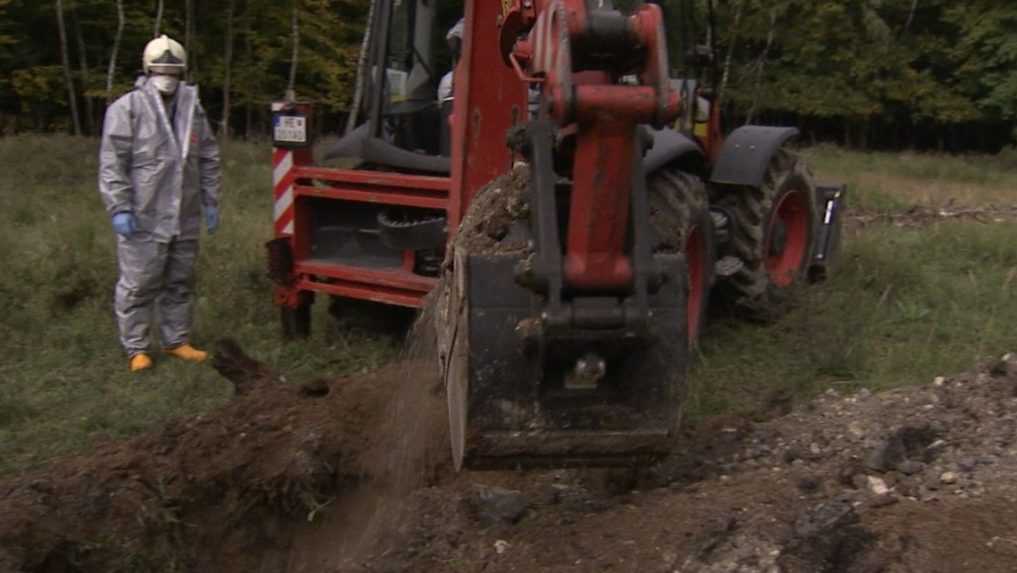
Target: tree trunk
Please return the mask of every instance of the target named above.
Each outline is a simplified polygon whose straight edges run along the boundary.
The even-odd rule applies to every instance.
[[[192,18],[192,0],[185,0],[185,21],[184,32],[185,36],[184,43],[185,50],[189,57],[191,50],[191,36],[192,26],[191,22]]]
[[[106,102],[108,106],[113,101],[113,84],[119,49],[121,42],[125,25],[125,17],[124,13],[123,0],[116,0],[118,19],[118,25],[110,60],[107,74],[106,91]]]
[[[908,17],[904,26],[904,33],[909,32],[911,26],[914,20],[916,11],[918,6],[919,0],[913,0],[910,11]]]
[[[287,92],[287,97],[291,97],[294,93],[299,54],[300,34],[299,26],[298,9],[299,0],[293,0],[292,13],[292,51]]]
[[[725,91],[729,80],[734,49],[739,37],[739,28],[744,6],[744,1],[740,0],[736,2],[734,21],[731,31],[731,35],[723,69],[722,77],[714,105],[721,106],[724,102]]]
[[[227,23],[225,44],[224,63],[223,104],[221,127],[222,139],[229,140],[230,134],[231,98],[230,100],[232,73],[232,66],[234,35],[234,22],[235,0],[229,0],[227,10]]]
[[[765,46],[761,54],[757,65],[755,82],[752,103],[747,115],[745,124],[750,126],[753,122],[758,103],[760,88],[763,77],[763,73],[770,49],[773,43],[777,19],[777,13],[775,8],[771,8],[770,13],[770,23]]]
[[[80,24],[80,19],[77,13],[76,4],[72,3],[71,8],[72,17],[77,43],[80,67],[83,96],[85,107],[85,134],[90,133],[95,124],[95,112],[92,98],[87,94],[90,82],[91,75],[87,57],[87,50]]]
[[[253,59],[253,50],[251,38],[253,34],[250,18],[246,18],[245,49],[245,61],[249,66]],[[250,93],[245,99],[245,138],[250,139],[252,131],[253,121],[253,107],[250,100]]]
[[[370,39],[373,32],[373,19],[377,3],[377,0],[372,0],[370,4],[367,20],[367,24],[362,42],[358,61],[357,74],[354,95],[352,100],[345,130],[346,134],[352,132],[356,125],[363,96],[364,78],[367,73],[367,55]]]
[[[186,73],[188,82],[193,81],[193,77],[195,68],[195,59],[192,48],[193,28],[194,24],[193,11],[193,0],[186,0],[185,5],[185,49],[188,60],[187,71]]]
[[[56,0],[56,11],[63,71],[68,94],[73,126],[74,135],[81,136],[81,126],[77,103],[77,96],[71,73],[71,67],[67,44],[67,36],[64,18],[63,4],[62,0]]]
[[[157,7],[155,20],[154,25],[153,33],[153,37],[157,37],[160,35],[161,25],[163,17],[164,11],[164,0],[157,0]]]

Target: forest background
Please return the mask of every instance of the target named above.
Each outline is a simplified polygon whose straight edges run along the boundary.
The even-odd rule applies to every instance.
[[[749,122],[799,126],[811,142],[828,141],[855,148],[995,152],[1017,144],[1017,2],[1006,0],[773,0],[731,0],[701,1],[661,0],[670,30],[683,40],[671,43],[673,64],[694,44],[712,45],[727,129]],[[361,43],[372,0],[0,0],[0,134],[51,132],[98,135],[106,105],[131,88],[140,71],[140,55],[146,42],[163,32],[185,43],[191,61],[190,80],[200,86],[204,104],[221,136],[256,137],[267,134],[271,102],[281,98],[292,81],[298,96],[315,102],[324,131],[342,132],[353,100]],[[462,1],[442,2],[441,12],[461,12]]]

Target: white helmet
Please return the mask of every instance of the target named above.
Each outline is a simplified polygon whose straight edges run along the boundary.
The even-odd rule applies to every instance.
[[[164,34],[152,40],[146,45],[143,56],[143,66],[145,74],[156,73],[163,73],[182,74],[186,70],[187,60],[186,50],[180,44]]]

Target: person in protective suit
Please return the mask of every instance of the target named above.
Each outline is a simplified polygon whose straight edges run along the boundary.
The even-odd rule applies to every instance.
[[[180,44],[164,35],[149,42],[143,53],[144,75],[139,78],[134,89],[114,102],[106,112],[100,151],[99,190],[117,236],[119,276],[115,292],[115,311],[122,345],[128,355],[130,369],[135,372],[152,368],[149,331],[154,309],[158,309],[161,343],[166,354],[192,362],[203,362],[208,354],[189,344],[195,279],[194,271],[203,214],[209,235],[215,232],[219,224],[219,199],[222,177],[218,145],[198,97],[197,87],[181,82],[186,69],[186,53]]]

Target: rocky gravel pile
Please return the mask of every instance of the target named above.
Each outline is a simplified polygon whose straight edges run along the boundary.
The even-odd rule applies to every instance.
[[[341,571],[641,571],[668,573],[736,573],[1017,572],[1017,356],[1008,355],[974,372],[936,379],[923,386],[880,392],[830,390],[787,415],[759,424],[733,417],[706,421],[669,460],[644,475],[584,471],[466,474],[435,488],[417,492],[405,500],[402,533]]]
[[[979,497],[990,488],[999,493],[1017,497],[1012,480],[1002,479],[1017,475],[1017,356],[1009,354],[980,372],[950,377],[938,377],[924,387],[904,388],[876,394],[866,390],[844,396],[830,389],[807,408],[754,429],[745,441],[747,446],[717,464],[729,472],[764,467],[789,470],[800,476],[798,487],[804,493],[839,494],[874,506],[887,505],[903,498],[919,501],[933,501],[948,496]]]

